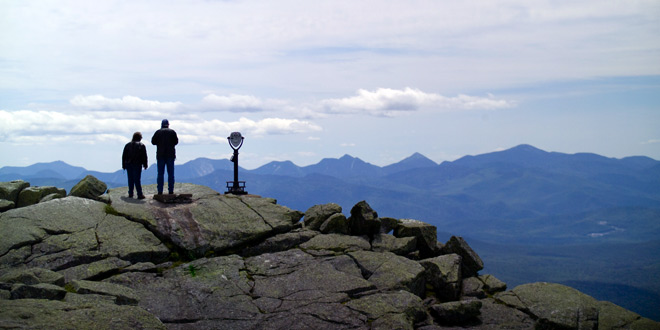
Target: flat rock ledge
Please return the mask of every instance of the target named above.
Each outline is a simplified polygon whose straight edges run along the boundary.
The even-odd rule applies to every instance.
[[[192,195],[192,202],[183,204],[165,204],[153,199],[155,185],[144,187],[146,200],[128,199],[125,188],[112,189],[101,196],[59,198],[5,211],[0,217],[0,328],[23,329],[51,328],[72,329],[492,329],[660,329],[660,324],[608,302],[602,302],[566,286],[549,283],[533,283],[506,290],[506,285],[491,275],[479,273],[484,263],[462,238],[456,236],[444,243],[436,242],[436,227],[416,220],[381,218],[364,200],[352,208],[347,218],[337,204],[317,205],[304,213],[278,205],[274,199],[250,195],[239,196],[223,195],[203,186],[177,183],[176,192]]]

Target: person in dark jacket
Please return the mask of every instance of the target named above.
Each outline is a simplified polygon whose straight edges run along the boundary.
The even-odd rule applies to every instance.
[[[165,167],[167,167],[168,177],[168,190],[169,194],[173,194],[175,180],[174,179],[174,161],[176,157],[175,151],[175,147],[178,143],[178,138],[176,132],[169,128],[169,123],[167,119],[162,119],[161,128],[155,132],[151,140],[152,144],[157,146],[157,152],[156,156],[157,160],[157,186],[158,194],[162,194],[164,186],[164,173]]]
[[[122,169],[127,170],[128,184],[128,194],[129,198],[133,198],[134,187],[137,193],[138,199],[144,199],[145,197],[143,194],[141,184],[141,176],[142,166],[146,170],[148,166],[148,159],[145,145],[141,143],[142,135],[140,132],[135,132],[132,137],[132,141],[126,144],[123,150],[122,159]]]

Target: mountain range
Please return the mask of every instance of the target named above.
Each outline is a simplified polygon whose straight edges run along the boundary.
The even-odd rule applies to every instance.
[[[590,153],[570,154],[546,151],[524,144],[506,150],[464,157],[438,164],[418,153],[388,166],[377,166],[350,155],[324,159],[313,165],[299,166],[289,161],[274,161],[252,170],[239,168],[239,179],[245,181],[249,193],[277,199],[279,204],[303,211],[314,205],[333,202],[342,206],[345,214],[359,201],[366,200],[381,216],[418,219],[438,227],[438,241],[446,241],[451,233],[466,237],[491,268],[486,270],[512,285],[536,281],[550,281],[570,284],[597,298],[607,299],[655,320],[660,320],[660,284],[656,280],[660,270],[660,161],[640,156],[617,159]],[[91,174],[108,184],[109,188],[126,186],[126,174],[122,171],[107,173],[90,171],[58,161],[22,167],[0,167],[0,181],[22,179],[34,185],[54,185],[68,190],[86,175]],[[177,181],[204,185],[223,193],[227,182],[233,179],[233,163],[226,159],[199,158],[175,167]],[[156,169],[153,165],[143,172],[143,184],[155,183]],[[616,299],[622,285],[639,294]]]
[[[595,241],[642,242],[656,238],[660,232],[660,221],[650,221],[660,219],[660,161],[639,156],[616,159],[589,153],[568,154],[544,151],[529,145],[520,145],[507,150],[472,156],[438,164],[418,153],[391,165],[380,167],[349,155],[338,158],[326,158],[316,164],[300,167],[289,161],[274,161],[252,170],[239,169],[240,179],[246,181],[248,193],[277,198],[280,204],[303,211],[314,205],[333,202],[347,208],[361,200],[366,200],[384,213],[394,217],[411,217],[428,222],[447,232],[458,233],[487,242],[526,244],[558,244],[590,243]],[[94,172],[58,161],[50,163],[40,163],[25,167],[0,167],[0,181],[22,179],[36,185],[54,185],[68,190],[84,176],[90,173],[106,183],[110,188],[126,186],[126,176],[122,170],[111,173]],[[203,184],[221,192],[226,190],[226,182],[233,179],[233,164],[225,159],[198,158],[175,167],[176,181]],[[146,184],[156,182],[155,165],[143,172],[142,181]]]

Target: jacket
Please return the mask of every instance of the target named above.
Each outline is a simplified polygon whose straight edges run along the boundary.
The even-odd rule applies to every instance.
[[[144,167],[148,166],[148,161],[146,149],[145,145],[142,142],[133,141],[126,144],[123,151],[122,158],[122,169],[126,169],[128,164],[138,164]]]
[[[177,135],[175,131],[169,128],[161,128],[155,132],[151,140],[152,144],[157,146],[157,150],[156,159],[166,159],[170,158],[175,159],[176,157],[175,151],[175,147],[178,143],[178,139]]]

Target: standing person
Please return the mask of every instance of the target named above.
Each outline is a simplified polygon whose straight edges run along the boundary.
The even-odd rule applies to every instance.
[[[128,194],[129,198],[133,198],[134,187],[137,193],[138,199],[144,199],[145,197],[143,194],[141,184],[141,176],[142,166],[146,170],[148,166],[148,159],[145,145],[141,143],[142,135],[140,132],[135,132],[132,137],[132,141],[126,144],[123,150],[122,159],[122,169],[127,170],[128,184]]]
[[[176,157],[175,152],[175,147],[178,143],[178,138],[176,132],[169,128],[169,123],[167,119],[162,119],[161,128],[155,132],[151,140],[152,144],[157,146],[157,186],[158,194],[162,194],[164,185],[164,173],[165,167],[167,167],[168,177],[168,190],[169,194],[173,194],[174,186],[174,161]]]

